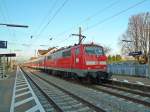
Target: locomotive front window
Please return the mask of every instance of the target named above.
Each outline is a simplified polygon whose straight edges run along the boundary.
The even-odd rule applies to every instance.
[[[47,60],[51,60],[52,58],[52,56],[50,54],[47,58],[49,59]]]
[[[98,55],[103,55],[104,54],[103,49],[102,47],[94,46],[87,46],[85,47],[85,51],[87,54]]]
[[[79,48],[76,48],[75,53],[75,55],[78,55],[80,53]]]
[[[64,57],[68,57],[71,56],[71,50],[66,51],[62,52],[62,56]]]

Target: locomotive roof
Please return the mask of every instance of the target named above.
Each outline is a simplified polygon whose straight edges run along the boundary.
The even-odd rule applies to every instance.
[[[75,44],[72,46],[64,47],[60,47],[62,48],[58,49],[52,53],[56,52],[70,48],[78,46],[98,46],[102,47],[103,46],[96,44],[93,43],[89,44]]]
[[[58,48],[60,49],[55,50],[52,52],[50,51],[45,54],[38,57],[32,60],[30,60],[30,62],[37,61],[41,60],[41,59],[50,54],[55,53],[59,51],[67,50],[67,49],[78,46],[98,46],[102,47],[102,46],[97,44],[91,43],[89,44],[75,44],[72,46],[64,47]]]

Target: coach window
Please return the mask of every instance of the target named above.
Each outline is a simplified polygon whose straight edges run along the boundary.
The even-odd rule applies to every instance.
[[[49,55],[48,58],[48,60],[51,60],[52,58],[53,57]]]
[[[78,55],[80,53],[79,48],[76,48],[75,53],[75,55]]]
[[[67,57],[71,56],[71,50],[67,50],[69,51],[64,51],[62,54],[63,57]]]

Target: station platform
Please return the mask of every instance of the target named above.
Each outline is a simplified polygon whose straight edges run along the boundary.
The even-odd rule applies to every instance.
[[[14,71],[12,72],[8,74],[7,73],[7,77],[3,79],[0,79],[0,112],[9,112],[10,110],[11,102],[13,93],[13,89],[15,81],[16,71]]]
[[[142,85],[146,85],[150,86],[150,78],[138,77],[132,76],[118,75],[112,75],[112,80],[121,81],[122,82],[133,83]]]

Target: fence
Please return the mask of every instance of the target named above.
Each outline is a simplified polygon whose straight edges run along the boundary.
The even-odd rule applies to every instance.
[[[146,65],[135,64],[127,63],[125,64],[109,64],[108,67],[108,72],[111,73],[121,75],[126,75],[135,76],[148,77],[148,65],[144,64]]]

